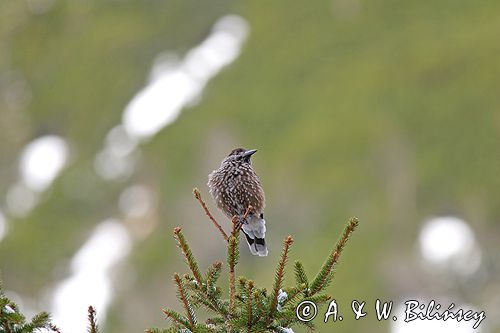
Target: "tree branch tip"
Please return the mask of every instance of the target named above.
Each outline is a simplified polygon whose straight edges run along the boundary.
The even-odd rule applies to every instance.
[[[291,245],[294,241],[291,235],[290,235],[285,239],[285,243],[288,243],[286,244]]]
[[[88,312],[89,330],[87,330],[91,333],[97,333],[98,331],[96,320],[96,311],[91,304],[88,308]]]
[[[196,199],[200,200],[201,198],[201,194],[199,190],[197,190],[199,189],[195,187],[194,189],[193,187],[193,193]]]
[[[178,226],[174,228],[174,234],[177,235],[182,231],[182,228]]]
[[[194,187],[193,192],[193,193],[195,197],[201,206],[205,213],[216,227],[218,229],[225,241],[228,241],[228,236],[226,233],[212,215],[205,203],[201,197],[201,195],[198,189]]]

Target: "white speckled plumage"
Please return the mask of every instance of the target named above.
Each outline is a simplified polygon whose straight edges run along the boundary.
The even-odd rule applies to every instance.
[[[266,256],[268,252],[264,241],[266,229],[265,222],[263,214],[265,206],[265,196],[259,178],[253,169],[251,164],[250,157],[255,151],[249,151],[242,148],[237,148],[232,151],[222,162],[220,167],[212,172],[209,176],[208,185],[211,194],[215,201],[218,208],[230,219],[235,215],[242,218],[250,204],[253,208],[251,213],[243,223],[242,228],[252,254],[262,256]]]

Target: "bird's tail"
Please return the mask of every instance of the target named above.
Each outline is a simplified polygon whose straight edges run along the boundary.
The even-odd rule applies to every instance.
[[[267,256],[268,252],[265,240],[265,234],[266,230],[265,221],[263,218],[255,217],[251,217],[247,218],[247,223],[242,225],[242,230],[245,235],[250,251],[254,255],[263,256]]]

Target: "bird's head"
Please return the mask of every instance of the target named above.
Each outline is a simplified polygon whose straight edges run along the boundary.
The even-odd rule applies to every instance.
[[[241,164],[242,163],[246,163],[251,164],[251,163],[250,159],[253,154],[257,152],[257,150],[247,150],[243,148],[237,148],[232,150],[228,156],[224,159],[223,163],[227,163],[229,162]]]

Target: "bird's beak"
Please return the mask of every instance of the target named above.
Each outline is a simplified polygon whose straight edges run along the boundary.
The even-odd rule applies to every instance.
[[[255,149],[251,150],[249,150],[244,153],[243,156],[244,157],[248,157],[248,158],[253,155],[253,154],[257,152],[257,150]]]

